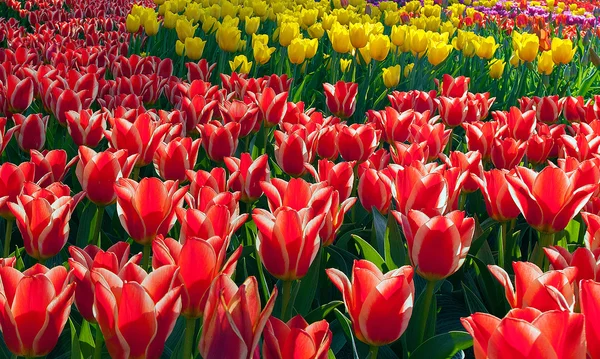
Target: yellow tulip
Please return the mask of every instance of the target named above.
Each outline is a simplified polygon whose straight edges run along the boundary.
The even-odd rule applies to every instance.
[[[505,61],[497,59],[493,59],[489,61],[489,76],[494,79],[498,79],[502,77],[504,71],[505,65]]]
[[[426,18],[426,22],[425,29],[431,31],[438,31],[440,28],[441,23],[441,19],[438,17],[432,17],[434,16]]]
[[[452,22],[451,21],[447,21],[443,23],[442,23],[440,27],[440,32],[449,34],[449,36],[452,36],[456,30],[456,28]]]
[[[518,45],[518,55],[521,60],[527,62],[533,62],[538,54],[539,44],[539,38],[534,34],[530,34],[524,33],[519,40]]]
[[[286,47],[290,45],[293,39],[300,37],[300,31],[298,23],[294,22],[286,22],[281,24],[279,28],[279,41],[280,45]]]
[[[315,56],[318,49],[318,45],[319,43],[318,39],[304,39],[305,51],[305,56],[307,59],[311,59]]]
[[[452,44],[456,50],[462,51],[464,49],[468,42],[472,41],[476,36],[474,33],[468,31],[464,31],[459,29],[456,37],[452,39]]]
[[[135,15],[129,14],[128,13],[126,20],[126,28],[129,33],[137,33],[139,30],[141,24],[140,21],[140,17]]]
[[[357,62],[362,65],[366,65],[370,64],[371,60],[370,49],[370,45],[368,44],[364,47],[356,50],[359,52],[356,54]]]
[[[490,36],[485,38],[481,38],[477,45],[476,52],[477,56],[483,59],[490,59],[494,56],[495,52],[499,46],[496,42],[494,37]]]
[[[370,54],[372,58],[378,61],[383,61],[387,56],[390,50],[390,40],[388,36],[379,34],[381,35],[371,35],[369,40],[370,50]]]
[[[552,54],[552,58],[555,64],[568,64],[572,59],[576,51],[577,50],[573,48],[573,44],[571,40],[567,39],[564,40],[556,37],[552,39],[551,46]]]
[[[350,68],[351,62],[352,64],[352,60],[348,59],[340,59],[340,69],[342,73],[346,73]]]
[[[246,40],[240,40],[238,43],[237,52],[244,52],[246,50],[247,44]]]
[[[334,50],[339,53],[346,53],[350,52],[352,48],[352,44],[351,44],[349,32],[344,26],[338,24],[334,25],[332,29],[328,31],[328,36]]]
[[[233,18],[237,16],[238,8],[238,7],[234,5],[230,2],[225,0],[221,2],[221,15],[222,17],[229,16]]]
[[[393,44],[399,47],[400,47],[405,43],[407,36],[408,27],[406,25],[402,25],[400,26],[394,25],[391,30],[391,40]]]
[[[235,57],[233,61],[229,61],[229,63],[230,67],[233,72],[238,72],[244,74],[248,74],[250,71],[252,67],[252,62],[248,62],[248,60],[245,55],[239,55]]]
[[[538,72],[545,75],[549,75],[552,73],[554,66],[553,55],[551,50],[549,51],[545,51],[540,54],[538,58]]]
[[[202,24],[202,29],[205,33],[209,34],[214,32],[218,30],[220,28],[220,24],[217,19],[211,16],[206,16],[203,21]]]
[[[385,25],[390,27],[397,24],[399,22],[400,18],[399,12],[395,11],[384,11],[384,23]]]
[[[427,34],[423,29],[418,29],[411,32],[410,39],[410,50],[414,53],[422,55],[427,49],[428,43],[428,39]]]
[[[185,19],[180,18],[176,23],[176,32],[180,41],[184,42],[186,38],[191,37],[193,37],[196,29],[197,29],[198,25],[194,26],[193,27],[192,23]]]
[[[219,48],[224,51],[229,52],[233,52],[237,51],[239,42],[241,38],[241,31],[237,27],[225,26],[220,26],[216,33],[216,38]]]
[[[192,60],[199,60],[202,56],[206,42],[200,38],[196,37],[187,37],[184,42],[185,48],[185,53],[188,58]]]
[[[255,41],[257,42],[253,42],[253,55],[256,62],[262,65],[267,63],[270,59],[272,54],[276,51],[276,47],[268,47],[266,43],[263,43],[259,41]]]
[[[182,56],[184,55],[184,51],[185,47],[184,43],[178,40],[176,42],[175,49],[176,53],[178,56]]]
[[[413,69],[414,67],[414,63],[409,63],[411,64],[408,64],[404,67],[403,74],[404,77],[407,78]]]
[[[515,53],[513,53],[510,58],[509,61],[510,65],[516,68],[517,67],[520,65],[521,65],[522,62],[518,55]]]
[[[383,71],[382,75],[384,84],[387,88],[391,88],[397,86],[400,80],[400,65],[396,65],[387,68],[383,68],[382,71]]]
[[[467,57],[474,57],[477,51],[478,45],[477,39],[478,38],[474,37],[466,41],[462,50],[463,55]]]
[[[190,21],[195,23],[199,22],[201,17],[202,17],[202,9],[199,4],[194,3],[190,3],[185,9],[184,16]]]
[[[291,63],[296,64],[300,64],[304,62],[305,58],[305,46],[302,40],[303,39],[295,38],[288,47],[288,57]]]
[[[243,6],[245,7],[241,7],[238,12],[238,17],[241,18],[252,17],[253,13],[254,15],[254,10],[253,8],[248,6],[249,7]]]
[[[429,44],[427,55],[427,60],[434,66],[436,66],[443,62],[448,56],[453,49],[452,45],[447,44],[443,42],[433,42]]]
[[[257,32],[260,25],[260,18],[258,17],[246,17],[245,20],[245,30],[246,34],[251,35],[255,34]]]
[[[301,23],[302,21],[303,28],[307,28],[311,26],[316,23],[318,17],[319,11],[316,9],[303,9],[300,15]]]
[[[333,24],[337,22],[337,17],[333,15],[325,14],[322,18],[322,26],[324,30],[331,30],[333,26]]]
[[[321,23],[315,23],[307,29],[308,32],[310,37],[313,38],[319,39],[322,37],[323,37],[325,31]]]
[[[144,29],[145,33],[149,36],[155,36],[158,32],[160,27],[160,23],[157,19],[156,17],[152,18],[148,18],[144,23]]]
[[[269,40],[269,36],[266,34],[252,34],[252,46],[254,47],[257,42],[259,42],[266,46],[267,45],[268,45]]]
[[[366,27],[363,24],[357,23],[355,24],[350,24],[349,31],[350,38],[353,48],[360,48],[365,47],[369,40]]]

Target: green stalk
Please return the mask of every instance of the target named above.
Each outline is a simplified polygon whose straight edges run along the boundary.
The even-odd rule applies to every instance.
[[[150,260],[151,244],[145,244],[143,249],[142,268],[147,271],[151,270],[150,269]]]
[[[543,248],[552,246],[554,243],[554,233],[547,233],[539,232],[538,252],[537,252],[533,262],[537,265],[543,270],[547,270],[548,265]]]
[[[196,318],[186,318],[186,325],[184,342],[183,351],[183,359],[188,359],[193,358],[192,350],[193,350],[194,337],[196,324]]]
[[[4,258],[8,257],[10,253],[10,247],[12,232],[13,225],[15,220],[13,219],[7,219],[6,222],[6,231],[4,245]]]
[[[140,167],[135,166],[137,167],[134,167],[133,173],[132,175],[132,179],[137,182],[139,178],[140,168]]]
[[[104,206],[97,206],[97,212],[96,210],[94,225],[90,234],[91,235],[88,240],[88,244],[95,244],[97,241],[97,246],[101,248],[101,229],[103,217],[105,210],[104,211]]]
[[[506,266],[505,257],[507,242],[507,230],[508,222],[502,222],[501,225],[501,230],[500,237],[498,243],[498,264],[503,268],[507,267]],[[510,252],[509,255],[510,257]]]
[[[376,359],[378,354],[379,347],[377,346],[370,346],[370,349],[369,354],[370,352],[369,358],[372,359]]]
[[[93,355],[93,359],[101,359],[102,355],[102,348],[104,341],[104,339],[101,331],[99,325],[97,325],[96,327],[95,342],[94,340],[95,346]]]
[[[428,318],[431,305],[433,299],[436,281],[428,280],[426,286],[424,294],[424,311],[420,318],[420,328],[421,332],[419,333],[418,344],[420,345],[424,341],[427,323]]]
[[[292,282],[291,280],[287,280],[283,282],[283,296],[282,303],[281,320],[285,322],[288,320],[287,315],[288,307],[291,296],[291,292]]]

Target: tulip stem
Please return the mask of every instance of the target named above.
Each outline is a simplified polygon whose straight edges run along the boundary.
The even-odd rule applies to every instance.
[[[283,295],[282,304],[281,319],[282,321],[287,322],[288,318],[287,317],[288,307],[291,295],[291,293],[292,281],[288,280],[287,280],[283,282]]]
[[[378,354],[379,346],[370,346],[369,357],[369,359],[376,359]]]
[[[141,168],[136,166],[133,171],[132,178],[134,181],[138,181],[139,177],[140,169]]]
[[[547,270],[548,265],[543,248],[552,246],[554,243],[554,233],[547,233],[539,232],[538,250],[535,257],[534,263],[539,266],[543,271]]]
[[[92,231],[90,232],[91,236],[88,240],[88,244],[97,244],[98,247],[101,247],[101,234],[100,234],[102,223],[104,212],[104,206],[97,206],[97,209],[95,217],[94,226],[92,227]]]
[[[150,265],[149,267],[150,260],[151,244],[145,244],[143,248],[143,255],[142,262],[142,266],[144,270],[149,271],[150,269]]]
[[[196,318],[186,318],[186,323],[185,336],[183,350],[183,359],[188,359],[192,358],[192,353],[194,338],[196,323]]]
[[[498,264],[503,268],[507,267],[506,266],[505,259],[505,254],[507,247],[507,230],[508,222],[502,222],[501,225],[501,230],[500,237],[498,243]]]
[[[423,306],[424,311],[420,318],[420,331],[419,336],[418,345],[422,344],[425,339],[425,336],[427,328],[427,323],[429,315],[430,309],[434,294],[436,283],[435,281],[428,280],[426,285],[425,292],[421,295],[424,295],[424,308]]]
[[[94,350],[93,359],[101,359],[102,355],[102,348],[104,340],[101,330],[99,325],[97,325],[96,329],[94,345],[95,345]]]
[[[14,219],[7,219],[6,222],[6,230],[4,246],[4,258],[8,257],[10,253],[10,247],[12,232]]]

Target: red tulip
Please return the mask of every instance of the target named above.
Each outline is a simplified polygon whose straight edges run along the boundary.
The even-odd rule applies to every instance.
[[[260,184],[267,199],[270,212],[274,212],[281,207],[288,207],[297,211],[309,207],[316,211],[315,215],[329,212],[331,204],[331,195],[334,187],[328,186],[326,182],[311,184],[300,178],[293,178],[288,182],[278,178],[272,178],[270,182],[261,182]]]
[[[105,111],[99,111],[93,112],[89,108],[78,112],[74,111],[69,111],[65,113],[65,117],[69,134],[77,146],[81,146],[83,145],[94,148],[99,144],[103,137],[104,130],[105,130],[109,113]]]
[[[232,102],[226,101],[222,104],[219,104],[219,110],[224,123],[235,122],[239,123],[241,127],[240,132],[240,137],[244,138],[252,133],[256,132],[260,129],[259,114],[259,107],[254,103],[247,104],[243,101],[233,100]]]
[[[149,114],[142,114],[136,118],[133,123],[121,118],[115,118],[115,122],[111,131],[105,131],[105,137],[109,140],[111,147],[119,150],[126,149],[129,155],[138,154],[136,166],[141,167],[151,163],[154,155],[156,151],[169,129],[170,124],[161,124],[153,119]]]
[[[485,162],[491,158],[492,146],[495,137],[499,132],[500,124],[495,121],[491,121],[487,122],[477,122],[470,124],[466,123],[462,125],[465,130],[465,133],[467,145],[469,151],[478,151],[482,154],[482,158]]]
[[[557,122],[562,111],[562,107],[559,102],[559,95],[554,96],[538,97],[534,97],[532,102],[534,103],[537,121],[539,121],[548,124],[556,123]]]
[[[506,121],[505,126],[507,126],[507,135],[519,141],[527,141],[534,131],[536,127],[536,120],[535,113],[533,110],[521,112],[517,107],[511,107],[509,112],[506,115]]]
[[[332,202],[330,210],[326,215],[322,226],[319,232],[319,236],[324,247],[333,244],[336,238],[336,236],[343,223],[344,217],[356,201],[355,197],[348,198],[340,203],[339,193],[334,190],[332,194]]]
[[[78,93],[70,89],[64,89],[57,86],[52,89],[51,106],[52,111],[54,115],[58,122],[62,125],[66,125],[66,113],[70,111],[78,112],[82,111],[83,107],[81,96],[84,93]]]
[[[313,208],[308,208],[297,211],[288,207],[282,207],[272,213],[262,209],[254,209],[252,217],[258,229],[258,236],[256,240],[257,249],[262,262],[269,273],[281,280],[290,281],[302,278],[306,275],[320,247],[319,232],[323,224],[325,214],[315,215]]]
[[[31,114],[26,117],[26,116],[19,114],[14,114],[13,119],[16,125],[20,127],[16,130],[15,135],[16,140],[19,146],[23,151],[28,152],[31,150],[40,150],[44,147],[46,139],[46,134],[49,116],[43,116],[40,114]]]
[[[55,346],[69,316],[76,284],[67,284],[67,272],[64,266],[59,266],[49,269],[40,264],[36,264],[22,273],[11,267],[5,266],[0,268],[0,278],[2,285],[0,289],[0,326],[5,344],[11,353],[17,356],[33,357],[44,356],[50,353]]]
[[[205,310],[204,322],[198,348],[203,358],[208,359],[229,358],[250,359],[258,355],[258,345],[261,334],[272,312],[277,294],[277,286],[273,290],[270,298],[261,313],[261,307],[258,283],[255,277],[248,277],[239,288],[227,275],[220,275],[214,281],[209,291]]]
[[[268,160],[268,155],[264,154],[253,160],[249,153],[242,153],[239,159],[234,157],[228,157],[224,158],[225,164],[231,174],[228,181],[228,185],[232,190],[241,192],[241,200],[247,203],[253,203],[264,193],[260,186],[260,182],[270,180],[270,172]]]
[[[274,317],[270,317],[266,325],[264,332],[264,339],[262,353],[264,359],[327,359],[329,350],[332,340],[332,334],[329,328],[329,323],[325,320],[318,321],[309,325],[302,316],[297,315],[286,323]]]
[[[449,191],[448,184],[444,177],[443,173],[438,171],[428,172],[425,167],[408,166],[400,169],[397,173],[394,181],[395,187],[394,197],[396,201],[396,207],[399,212],[406,214],[412,209],[422,211],[431,216],[444,213],[448,204],[449,196]]]
[[[352,322],[355,335],[361,341],[370,345],[377,346],[389,344],[397,340],[404,332],[408,326],[412,312],[415,293],[413,278],[413,268],[405,266],[384,274],[372,263],[366,260],[355,260],[353,265],[351,282],[344,273],[336,269],[330,268],[326,270],[327,275],[342,294],[347,310]]]
[[[188,209],[176,208],[176,215],[182,225],[179,240],[183,243],[187,238],[196,237],[207,240],[214,236],[220,237],[227,241],[247,220],[248,214],[239,214],[238,198],[232,192],[226,192],[217,194],[207,187],[202,192],[203,198],[199,197],[198,200],[202,200],[206,202],[198,203],[193,207]],[[206,193],[211,193],[214,197],[208,199]]]
[[[182,315],[188,318],[198,318],[202,316],[208,291],[213,280],[221,273],[231,276],[235,270],[237,262],[242,253],[242,246],[238,247],[227,261],[225,256],[228,242],[221,237],[215,236],[205,240],[193,237],[187,238],[183,244],[171,238],[163,238],[159,236],[152,242],[152,250],[153,254],[152,265],[155,270],[164,266],[176,265],[179,269],[179,278],[182,283]]]
[[[543,359],[558,358],[572,359],[585,358],[586,344],[584,333],[584,316],[580,314],[554,310],[543,313],[533,308],[512,309],[503,320],[486,313],[476,313],[466,318],[461,318],[461,322],[467,331],[473,336],[475,356],[476,359],[489,359],[512,358],[516,359],[537,358]]]
[[[367,161],[363,162],[358,165],[358,172],[359,177],[362,173],[362,171],[369,168],[379,170],[383,170],[389,167],[391,155],[385,148],[381,148],[370,155]]]
[[[340,201],[344,201],[351,195],[354,182],[354,162],[340,162],[336,164],[330,161],[324,159],[318,161],[318,174],[312,166],[308,169],[318,182],[322,181],[326,181],[328,186],[331,186],[338,192]]]
[[[357,187],[358,196],[363,207],[369,212],[371,212],[374,206],[380,213],[386,215],[391,204],[392,194],[392,181],[390,177],[391,175],[389,171],[378,171],[374,169],[366,169],[361,175],[358,182],[358,189]]]
[[[490,271],[505,289],[505,294],[509,303],[512,308],[521,308],[532,307],[542,311],[555,310],[572,310],[575,301],[573,284],[577,273],[577,269],[573,267],[568,267],[563,270],[552,270],[545,273],[535,264],[528,262],[513,262],[513,268],[515,275],[515,288],[513,285],[507,272],[501,267],[494,265],[488,265]]]
[[[177,180],[181,182],[186,181],[186,171],[194,168],[197,159],[199,148],[201,143],[201,139],[192,140],[190,137],[179,137],[170,141],[168,144],[160,143],[154,155],[153,161],[156,172],[161,177],[166,180]]]
[[[241,128],[240,124],[235,122],[231,122],[224,125],[217,121],[212,121],[204,125],[198,125],[198,129],[201,134],[202,140],[202,144],[209,158],[216,162],[222,162],[225,157],[230,157],[235,153],[238,143],[239,136]]]
[[[216,64],[209,65],[206,59],[201,59],[198,63],[186,62],[185,65],[188,71],[187,78],[189,82],[196,80],[208,81],[210,79],[212,72],[215,68]]]
[[[507,176],[508,187],[512,197],[529,225],[540,232],[552,233],[563,230],[570,220],[574,218],[588,201],[596,189],[597,185],[587,185],[579,187],[573,181],[573,173],[568,174],[559,168],[547,167],[538,173],[525,167],[516,167],[517,176]]]
[[[79,147],[79,161],[76,168],[76,175],[81,186],[89,200],[100,206],[106,206],[113,203],[117,198],[114,185],[119,178],[128,177],[132,171],[138,155],[127,156],[127,150],[109,150],[102,152],[97,152],[85,146]]]
[[[452,132],[451,128],[446,130],[444,124],[440,123],[435,124],[425,123],[420,126],[415,123],[411,127],[411,142],[416,143],[420,143],[425,142],[429,155],[428,160],[432,160],[438,157],[438,154],[443,151],[451,137]]]
[[[18,166],[8,162],[0,165],[0,216],[6,219],[10,219],[14,218],[7,204],[8,203],[17,201],[17,197],[21,192],[25,183],[33,181],[35,174],[35,165],[30,162],[26,162],[22,163]]]
[[[77,285],[75,292],[75,303],[80,314],[88,321],[94,323],[96,322],[93,312],[94,296],[94,285],[91,278],[92,269],[102,268],[122,277],[124,268],[126,264],[131,263],[139,264],[143,254],[139,253],[130,258],[130,246],[125,242],[118,242],[105,251],[93,245],[89,245],[82,249],[75,246],[69,246],[69,252],[71,256],[68,261],[71,270],[70,277]]]
[[[482,176],[476,179],[484,199],[486,205],[486,209],[489,216],[498,222],[506,222],[517,218],[520,213],[519,209],[515,203],[508,189],[507,176],[512,176],[512,172],[510,173],[506,170],[492,169],[492,170],[484,172]]]
[[[375,150],[378,145],[381,134],[380,130],[376,130],[374,124],[355,124],[349,125],[341,124],[337,126],[338,134],[338,138],[337,147],[340,154],[344,160],[362,162],[366,161]]]
[[[403,166],[410,166],[411,163],[415,161],[425,163],[428,159],[429,155],[427,146],[427,142],[415,143],[409,145],[399,142],[395,142],[392,146],[390,151],[391,157],[394,163]]]
[[[417,114],[414,110],[410,110],[399,112],[392,107],[386,107],[385,110],[374,112],[370,110],[368,114],[375,118],[370,121],[375,123],[382,131],[386,142],[392,144],[397,141],[399,142],[403,142],[407,141],[410,135],[409,129]]]
[[[114,185],[114,189],[117,196],[117,209],[121,224],[132,239],[141,244],[148,245],[158,234],[166,235],[175,223],[175,208],[181,207],[187,187],[178,188],[178,182],[169,181],[163,182],[156,178],[143,178],[139,183],[133,180],[120,177]]]
[[[584,107],[584,100],[582,96],[574,97],[570,96],[559,99],[559,105],[563,110],[563,114],[566,120],[570,122],[584,122],[586,117]]]
[[[476,191],[478,188],[477,181],[473,178],[479,178],[483,176],[483,167],[481,159],[481,153],[477,151],[470,151],[465,154],[459,151],[453,151],[448,158],[444,154],[440,154],[440,158],[444,161],[449,168],[459,168],[461,173],[466,173],[468,174],[461,189],[464,193],[470,193]]]
[[[52,183],[57,182],[61,182],[69,168],[79,159],[76,156],[67,163],[67,153],[63,150],[57,150],[45,151],[41,153],[35,150],[31,150],[30,154],[31,158],[31,162],[35,165],[35,176],[34,181],[38,183],[42,187],[46,187]]]
[[[438,103],[439,110],[440,116],[442,120],[445,125],[452,128],[459,126],[466,120],[468,113],[469,108],[467,105],[467,97],[441,97],[437,99]]]
[[[545,247],[543,249],[552,266],[552,269],[559,270],[563,270],[569,267],[575,267],[577,270],[575,279],[575,283],[579,283],[581,280],[588,279],[595,280],[596,278],[600,279],[600,266],[594,254],[588,248],[582,247],[576,249],[572,254],[565,248],[559,246]]]
[[[318,134],[317,132],[310,133],[307,129],[300,125],[299,127],[286,133],[279,131],[274,131],[274,136],[275,140],[274,149],[275,158],[279,166],[283,171],[291,176],[296,177],[302,176],[306,171],[305,164],[312,162],[314,155],[314,148],[316,144],[315,140]]]
[[[475,225],[473,218],[465,218],[465,213],[461,211],[453,211],[443,216],[439,215],[431,217],[420,211],[410,210],[407,215],[403,215],[399,212],[393,210],[392,214],[401,225],[407,240],[408,251],[411,262],[416,268],[417,273],[427,280],[438,280],[446,278],[456,272],[462,265],[466,259],[473,237]]]
[[[595,359],[600,358],[600,330],[599,326],[600,322],[598,319],[600,314],[599,312],[600,304],[600,284],[591,280],[583,280],[580,284],[580,291],[579,295],[580,301],[581,311],[585,318],[585,333],[587,341],[587,348],[588,358]]]
[[[585,212],[581,212],[582,218],[586,226],[586,233],[584,238],[585,246],[590,250],[596,255],[600,254],[600,216],[595,214]]]
[[[209,172],[201,170],[195,172],[191,170],[186,171],[186,175],[190,183],[189,193],[196,199],[203,187],[209,187],[218,193],[227,191],[226,174],[225,169],[219,167],[215,167]]]
[[[329,110],[334,116],[346,119],[350,117],[354,114],[356,106],[356,99],[358,91],[358,83],[338,81],[335,85],[327,83],[323,83],[324,92],[326,99],[326,104]]]
[[[205,124],[209,122],[213,116],[214,111],[219,102],[202,95],[196,95],[191,98],[183,96],[180,103],[176,108],[185,114],[186,122],[185,120],[186,133],[192,133],[197,131],[197,126],[201,124]]]
[[[545,135],[533,134],[527,142],[526,149],[525,153],[529,162],[533,164],[541,164],[546,162],[549,157],[554,146],[554,138],[550,135]]]
[[[17,261],[16,257],[8,257],[6,258],[0,258],[0,267],[12,267],[14,268]]]
[[[454,78],[450,75],[444,73],[441,85],[441,95],[449,97],[461,97],[467,94],[470,81],[470,77],[460,76]]]
[[[5,94],[9,113],[18,113],[23,112],[30,106],[33,101],[34,95],[34,82],[29,76],[21,80],[16,76],[11,74],[7,77],[6,81]]]
[[[164,266],[148,274],[140,267],[130,262],[126,267],[129,271],[121,278],[107,269],[101,268],[93,269],[91,275],[95,292],[94,311],[96,319],[104,337],[107,349],[112,358],[127,358],[158,359],[162,354],[166,340],[171,333],[181,310],[181,286],[175,286],[174,281],[180,269],[173,265]]]
[[[583,133],[579,133],[574,136],[565,135],[561,135],[560,139],[562,146],[559,150],[559,157],[574,157],[581,161],[593,158],[600,152],[600,136],[594,133],[587,135]]]
[[[495,167],[501,169],[511,169],[519,164],[524,156],[527,144],[526,142],[521,142],[509,137],[503,139],[495,138],[491,147],[491,160]]]
[[[338,133],[336,125],[328,125],[320,129],[318,135],[317,140],[316,153],[320,158],[334,160],[338,158],[339,152],[336,144],[338,141]]]
[[[16,203],[9,202],[8,207],[16,219],[17,226],[23,239],[25,249],[28,255],[39,260],[44,260],[52,257],[59,253],[66,243],[69,235],[69,221],[74,210],[85,193],[81,192],[73,197],[68,196],[69,189],[67,186],[61,185],[56,193],[52,193],[52,187],[50,191],[39,188],[33,193],[24,193],[16,197]]]
[[[5,127],[7,122],[7,118],[5,117],[0,117],[0,157],[8,144],[13,134],[16,130],[20,129],[19,125],[14,126],[6,131]],[[1,109],[1,104],[0,107]]]
[[[275,126],[281,122],[285,116],[287,109],[288,92],[284,92],[276,93],[271,87],[266,87],[262,92],[254,96],[255,101],[259,108],[261,113],[264,125],[267,128]]]

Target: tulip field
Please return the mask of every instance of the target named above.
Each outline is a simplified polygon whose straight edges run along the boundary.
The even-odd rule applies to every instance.
[[[0,0],[0,358],[99,359],[463,359],[600,359],[600,0],[394,0]]]

